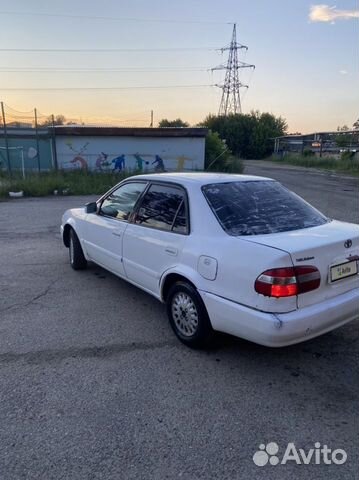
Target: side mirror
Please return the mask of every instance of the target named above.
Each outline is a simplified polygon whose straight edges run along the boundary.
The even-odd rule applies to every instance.
[[[90,202],[85,205],[85,212],[88,214],[93,213],[97,213],[97,203],[95,202]]]

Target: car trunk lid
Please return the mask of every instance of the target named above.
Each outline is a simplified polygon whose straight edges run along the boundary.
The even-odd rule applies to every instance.
[[[272,234],[241,237],[242,239],[281,250],[290,254],[294,266],[312,265],[319,270],[321,277],[320,287],[315,290],[298,295],[297,300],[298,309],[339,295],[359,286],[358,264],[359,256],[359,226],[347,223],[335,221],[330,221],[324,225],[298,230]]]

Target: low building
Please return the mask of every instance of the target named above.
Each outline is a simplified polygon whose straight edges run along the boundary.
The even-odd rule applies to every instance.
[[[288,135],[275,138],[274,151],[275,154],[283,155],[292,153],[297,154],[302,154],[306,152],[311,152],[319,156],[331,155],[332,156],[339,155],[344,150],[359,151],[359,130],[350,130],[346,131],[339,131],[319,132],[301,135],[301,134]]]
[[[117,127],[65,126],[55,126],[56,152],[58,168],[66,170],[75,169],[84,169],[96,171],[114,171],[128,170],[149,172],[154,171],[173,171],[200,170],[204,169],[205,145],[205,138],[208,130],[204,128],[139,128]]]
[[[206,128],[144,128],[85,126],[66,125],[42,128],[19,128],[9,127],[5,129],[0,126],[0,170],[18,170],[22,168],[22,162],[26,171],[59,169],[66,170],[117,171],[127,170],[140,172],[181,171],[204,170]]]

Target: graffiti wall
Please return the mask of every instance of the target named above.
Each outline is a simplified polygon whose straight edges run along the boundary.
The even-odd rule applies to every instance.
[[[196,137],[190,138],[186,137],[182,138],[172,137],[157,138],[145,137],[129,137],[121,136],[117,137],[101,136],[69,136],[56,136],[56,146],[58,167],[65,170],[84,169],[95,171],[117,171],[128,170],[145,172],[181,171],[200,170],[204,168],[204,161],[205,139]]]

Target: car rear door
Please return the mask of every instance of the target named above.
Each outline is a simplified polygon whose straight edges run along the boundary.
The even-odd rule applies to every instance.
[[[120,276],[125,276],[122,258],[122,250],[123,236],[128,224],[130,216],[140,196],[146,187],[147,182],[135,182],[131,181],[124,184],[112,191],[102,200],[97,213],[88,214],[86,220],[86,231],[84,237],[84,244],[88,257],[96,263]]]
[[[167,183],[152,183],[142,198],[136,210],[133,221],[128,225],[124,234],[123,245],[123,258],[125,271],[127,278],[153,294],[158,295],[160,279],[164,272],[179,262],[189,231],[188,205],[186,191],[178,185]]]

